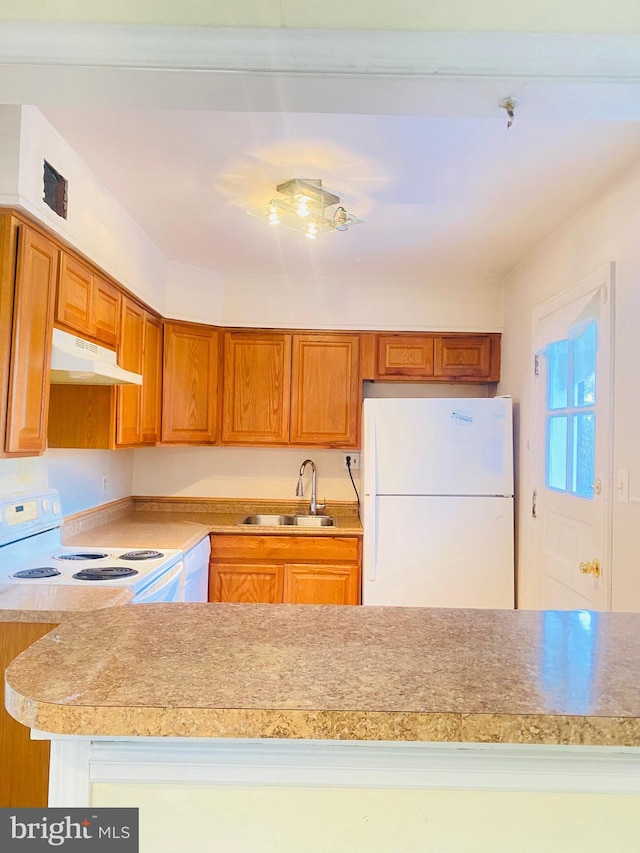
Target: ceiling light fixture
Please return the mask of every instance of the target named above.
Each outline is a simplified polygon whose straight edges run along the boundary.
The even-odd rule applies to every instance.
[[[276,191],[281,197],[271,199],[265,206],[247,211],[249,214],[264,219],[271,225],[280,225],[301,232],[309,239],[315,239],[318,235],[334,231],[346,231],[351,226],[365,221],[348,213],[344,207],[340,205],[340,197],[323,189],[321,179],[303,179],[295,178],[276,186]]]

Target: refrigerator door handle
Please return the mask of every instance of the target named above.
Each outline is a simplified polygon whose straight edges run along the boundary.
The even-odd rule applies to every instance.
[[[368,581],[375,581],[376,577],[377,557],[377,521],[376,512],[377,488],[376,427],[375,416],[374,412],[368,412],[365,422],[365,444],[364,475],[366,479],[364,500],[365,504],[364,518],[365,522],[364,537],[364,547],[366,558],[366,569]]]

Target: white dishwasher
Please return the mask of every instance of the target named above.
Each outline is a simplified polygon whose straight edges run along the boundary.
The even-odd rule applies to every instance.
[[[209,559],[211,550],[210,537],[207,536],[195,546],[183,554],[184,570],[181,600],[185,602],[208,602]]]

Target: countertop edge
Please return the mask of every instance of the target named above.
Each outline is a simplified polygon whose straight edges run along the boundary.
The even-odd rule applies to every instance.
[[[117,737],[125,739],[140,737],[239,739],[295,739],[440,743],[482,743],[632,747],[640,746],[640,719],[631,717],[570,716],[566,715],[427,713],[417,712],[262,709],[233,709],[99,706],[87,707],[53,704],[28,698],[13,690],[9,681],[5,678],[5,704],[11,716],[24,725],[48,734],[94,737]]]

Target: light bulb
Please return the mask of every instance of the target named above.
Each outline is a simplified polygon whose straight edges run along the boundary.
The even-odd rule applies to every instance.
[[[275,225],[279,224],[281,220],[280,220],[276,206],[271,205],[269,209],[268,222],[271,225]]]
[[[316,239],[316,227],[315,223],[311,222],[308,226],[305,235],[308,239]]]
[[[297,208],[297,215],[301,217],[306,217],[310,214],[307,205],[309,199],[303,195],[299,200]]]

